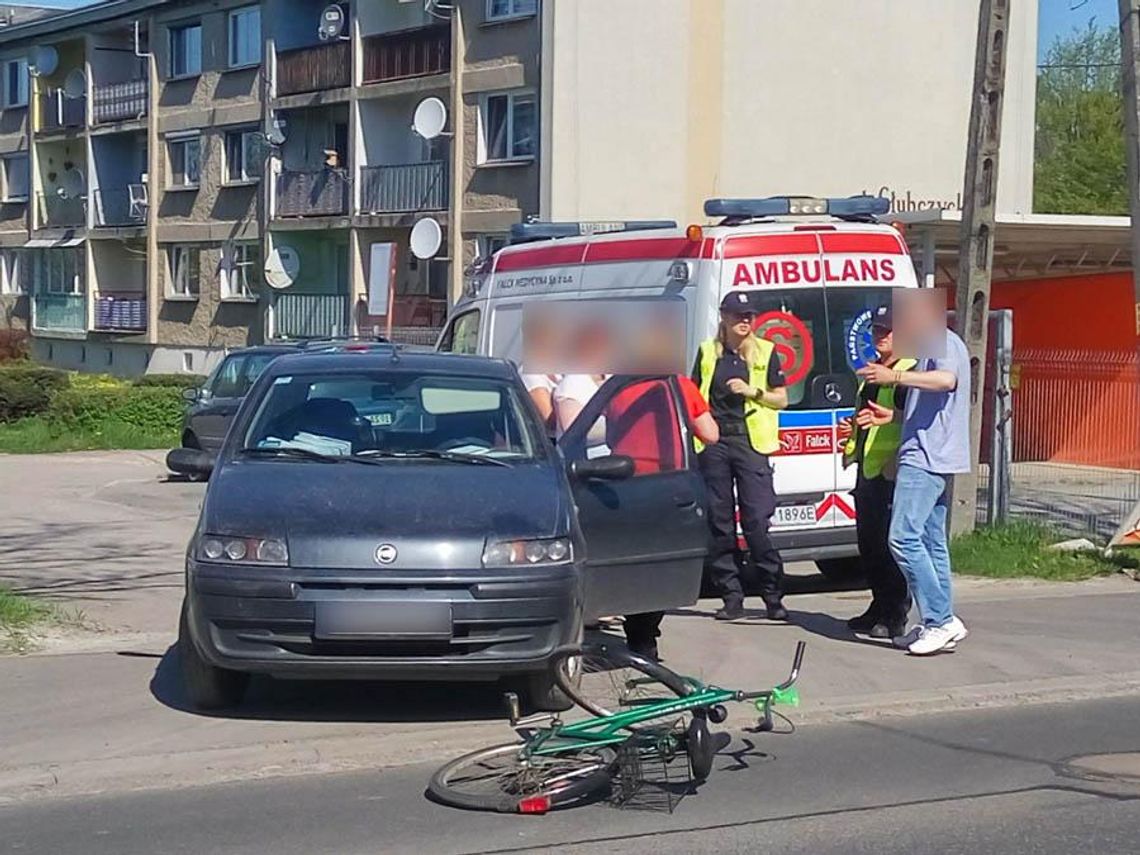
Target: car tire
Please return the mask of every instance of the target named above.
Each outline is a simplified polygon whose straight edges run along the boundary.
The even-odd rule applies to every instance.
[[[250,674],[216,667],[203,658],[190,636],[187,607],[184,601],[180,619],[178,640],[177,644],[183,685],[192,708],[205,711],[231,708],[240,704],[246,692],[250,679]]]
[[[202,446],[196,436],[192,431],[188,430],[182,435],[181,447],[196,450],[202,450]],[[209,476],[195,473],[185,473],[183,477],[192,482],[203,482],[208,481]]]
[[[860,558],[855,556],[840,558],[820,559],[815,562],[820,572],[827,580],[835,582],[851,582],[859,580],[864,576]]]

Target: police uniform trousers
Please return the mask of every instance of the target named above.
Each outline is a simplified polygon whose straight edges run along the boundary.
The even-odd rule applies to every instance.
[[[754,450],[747,435],[725,434],[723,428],[720,442],[706,447],[699,456],[699,465],[708,492],[711,541],[707,565],[710,580],[726,603],[740,603],[744,595],[739,568],[736,561],[737,543],[735,513],[737,501],[739,505],[741,528],[756,572],[761,594],[767,602],[779,600],[783,594],[783,562],[769,535],[770,519],[776,507],[772,470],[767,456]],[[737,487],[734,501],[733,484]]]
[[[862,568],[872,593],[873,606],[883,620],[904,623],[911,604],[906,580],[890,551],[888,541],[895,483],[882,477],[865,478],[860,471],[854,492],[857,520],[857,539]]]

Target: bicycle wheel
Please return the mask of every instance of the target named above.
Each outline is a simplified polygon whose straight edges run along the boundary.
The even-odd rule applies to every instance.
[[[429,792],[441,802],[455,807],[509,813],[544,813],[554,807],[567,805],[583,800],[610,783],[616,754],[611,748],[601,748],[591,752],[577,751],[559,755],[524,756],[522,743],[512,743],[484,749],[461,756],[437,770],[429,782]]]
[[[564,692],[579,706],[596,716],[607,716],[631,710],[637,706],[686,696],[694,690],[682,677],[661,665],[632,652],[620,645],[608,643],[584,644],[580,651],[564,651],[557,655],[552,665],[556,680]],[[650,723],[660,727],[661,722]]]

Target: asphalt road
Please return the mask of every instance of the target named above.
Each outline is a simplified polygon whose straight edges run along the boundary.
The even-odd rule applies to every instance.
[[[800,728],[795,734],[755,736],[728,746],[706,786],[682,799],[673,814],[593,805],[534,818],[462,812],[433,804],[422,793],[432,767],[415,766],[383,771],[228,784],[178,791],[124,793],[112,796],[0,806],[0,852],[64,854],[194,853],[473,853],[536,851],[557,847],[560,852],[637,852],[926,853],[1136,853],[1140,817],[1140,752],[1140,731],[1140,699],[1134,697],[1059,706],[1046,705]],[[1117,754],[1117,778],[1093,781],[1066,766],[1075,756]]]

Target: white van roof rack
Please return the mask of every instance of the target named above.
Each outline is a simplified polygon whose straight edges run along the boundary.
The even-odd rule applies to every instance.
[[[756,219],[781,216],[829,215],[843,220],[874,222],[875,217],[890,212],[890,202],[888,198],[863,195],[846,197],[820,198],[801,196],[772,197],[748,199],[731,199],[719,198],[706,200],[704,207],[705,216],[719,216],[725,218],[721,225],[733,225]]]
[[[575,237],[597,234],[640,230],[671,229],[677,228],[677,222],[670,220],[646,220],[640,221],[596,222],[561,222],[535,221],[513,224],[510,230],[510,243],[515,244],[541,240]]]

